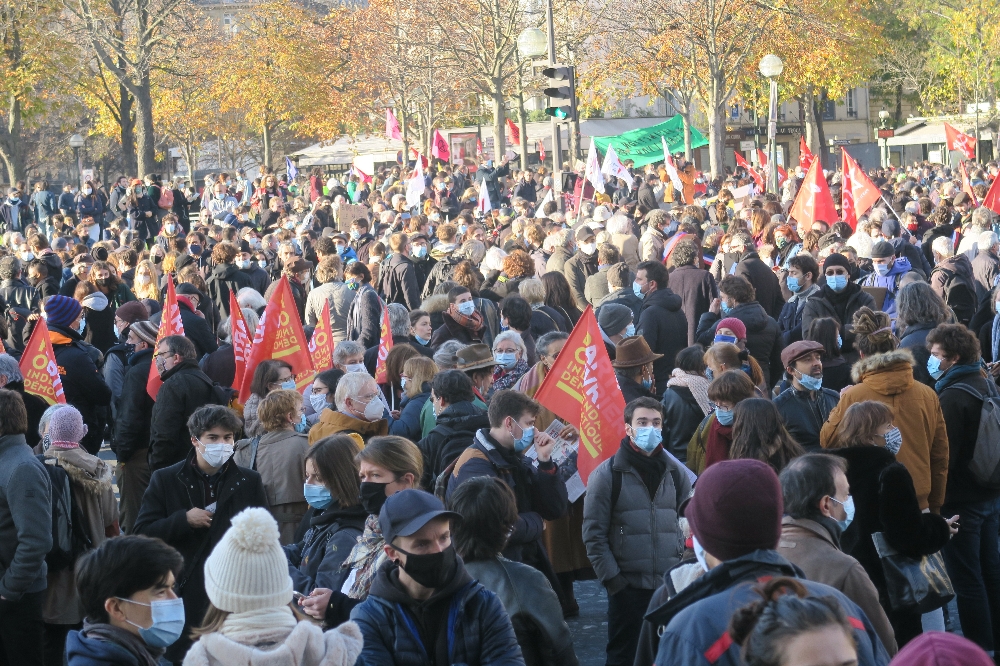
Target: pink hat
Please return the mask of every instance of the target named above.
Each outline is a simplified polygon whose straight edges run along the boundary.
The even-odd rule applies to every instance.
[[[733,331],[739,340],[744,340],[747,338],[746,325],[740,320],[733,317],[730,317],[719,320],[716,330],[717,331],[722,328],[727,328]]]
[[[53,447],[64,449],[76,448],[89,430],[84,423],[80,412],[74,407],[69,404],[53,412],[50,418],[48,432]]]

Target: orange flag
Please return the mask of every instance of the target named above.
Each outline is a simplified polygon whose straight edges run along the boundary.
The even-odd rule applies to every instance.
[[[993,181],[982,202],[982,205],[995,213],[1000,214],[1000,175],[993,180]]]
[[[292,295],[287,276],[283,275],[268,304],[256,330],[240,390],[239,402],[244,404],[251,394],[250,387],[255,370],[261,361],[273,359],[285,361],[292,366],[292,374],[295,375],[312,369],[307,343],[296,305]]]
[[[242,385],[243,378],[245,374],[246,364],[250,354],[251,340],[247,324],[237,300],[234,290],[230,290],[230,323],[231,337],[235,360],[235,375],[232,388],[239,390]]]
[[[804,170],[808,170],[815,159],[815,155],[811,153],[804,138],[800,136],[800,150],[799,161],[800,167]]]
[[[41,398],[51,405],[58,403],[66,404],[62,383],[45,319],[38,318],[26,347],[21,357],[19,368],[23,377],[24,390]]]
[[[761,175],[757,173],[739,152],[734,151],[735,159],[738,167],[745,169],[753,179],[756,184],[758,190],[762,192],[765,188],[764,181]]]
[[[383,308],[380,338],[375,377],[377,383],[382,384],[387,382],[386,360],[389,352],[393,346],[389,315],[387,304]]]
[[[313,367],[317,373],[333,368],[334,342],[332,338],[332,328],[329,301],[326,301],[319,320],[315,328],[309,345],[309,349]]]
[[[808,228],[814,221],[823,221],[830,225],[837,221],[838,217],[830,191],[821,169],[819,160],[815,160],[807,172],[792,207],[789,212],[789,217],[805,223]]]
[[[154,353],[156,347],[163,338],[174,335],[184,335],[184,329],[178,304],[172,276],[168,280],[168,286],[167,295],[161,316]],[[154,401],[163,383],[154,360],[151,365],[147,383],[147,392]]]
[[[858,217],[868,211],[881,197],[880,191],[868,177],[846,150],[842,150],[842,169],[843,173],[842,190],[842,218],[852,229],[856,229]]]
[[[969,176],[965,162],[961,161],[959,165],[962,179],[962,191],[969,195],[973,203],[973,207],[978,207],[979,203],[971,184],[971,180]]]
[[[946,136],[946,142],[948,150],[961,151],[967,159],[971,160],[975,159],[976,145],[976,138],[962,132],[948,123],[944,123],[944,127]]]
[[[600,463],[614,454],[625,435],[624,411],[625,403],[599,329],[592,306],[588,306],[571,333],[562,350],[535,396],[536,400],[566,422],[579,430],[581,438],[577,461],[577,468],[585,485],[588,481],[590,474]]]

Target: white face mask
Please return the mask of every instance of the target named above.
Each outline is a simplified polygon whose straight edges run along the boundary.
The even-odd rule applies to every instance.
[[[234,445],[227,443],[216,443],[206,444],[202,443],[204,447],[204,451],[202,456],[207,464],[212,467],[217,469],[223,466],[232,456],[234,452]]]
[[[345,373],[367,373],[367,369],[363,363],[355,363],[353,364],[349,364],[345,366]]]
[[[318,414],[325,408],[327,407],[327,401],[326,403],[327,394],[310,394],[309,399],[310,399],[310,403],[314,411]]]
[[[380,399],[376,396],[371,399],[364,408],[363,417],[366,421],[372,422],[380,420],[382,417],[384,408]],[[359,399],[356,404],[361,402]]]

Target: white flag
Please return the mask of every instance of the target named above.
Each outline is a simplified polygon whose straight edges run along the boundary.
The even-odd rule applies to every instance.
[[[546,217],[545,216],[543,209],[546,203],[553,201],[553,190],[550,188],[545,196],[542,201],[538,205],[534,217],[537,219]]]
[[[676,192],[681,192],[683,189],[683,184],[681,180],[671,157],[667,143],[664,137],[661,134],[661,140],[663,145],[665,169]]]
[[[479,196],[478,208],[479,212],[485,215],[485,213],[490,211],[493,209],[485,179],[480,182],[478,198]]]
[[[422,156],[418,153],[416,159],[416,164],[415,169],[407,184],[406,197],[407,205],[412,208],[419,205],[426,186],[425,185],[424,174],[422,162]]]
[[[595,193],[604,194],[604,179],[601,172],[601,168],[595,143],[592,137],[588,153],[585,172],[585,178],[595,187]]]
[[[613,146],[609,144],[604,161],[601,168],[602,174],[607,175],[624,180],[631,189],[633,183],[633,178],[626,168],[622,164]]]

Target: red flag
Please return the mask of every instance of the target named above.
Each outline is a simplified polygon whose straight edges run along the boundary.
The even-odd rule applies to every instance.
[[[509,133],[511,143],[517,146],[520,142],[520,131],[517,125],[510,118],[506,118],[506,122]]]
[[[481,138],[477,137],[476,144],[476,153],[477,157],[481,157],[483,154],[483,147],[482,143]]]
[[[235,290],[230,290],[230,331],[235,360],[235,375],[232,387],[237,390],[241,387],[245,372],[246,364],[250,354],[251,340],[247,324],[237,300]]]
[[[28,343],[21,357],[19,368],[23,378],[24,390],[41,398],[50,405],[58,403],[66,404],[59,368],[56,361],[45,319],[39,318],[36,322]]]
[[[842,169],[843,173],[842,190],[842,218],[852,229],[856,229],[858,217],[868,211],[881,197],[879,190],[850,155],[846,150],[842,150]]]
[[[443,161],[448,161],[450,158],[450,150],[446,139],[440,132],[439,130],[435,129],[432,140],[432,147],[431,152],[432,156]]]
[[[592,308],[588,305],[569,337],[554,364],[535,395],[535,399],[580,432],[581,439],[578,453],[577,466],[584,484],[588,482],[590,474],[600,463],[614,454],[625,435],[624,411],[625,407],[624,397],[619,387]]]
[[[426,170],[429,165],[428,159],[421,153],[415,148],[411,147],[409,151],[413,154],[415,163],[419,160],[421,167]]]
[[[971,181],[964,160],[959,164],[962,180],[962,191],[968,194],[972,200],[974,207],[978,207],[979,203],[971,185]]]
[[[283,360],[291,365],[293,376],[311,369],[312,365],[304,332],[287,277],[283,275],[277,288],[274,292],[257,327],[240,390],[239,401],[244,404],[251,394],[250,388],[255,370],[261,361],[272,359]]]
[[[538,140],[538,151],[539,161],[543,163],[546,158],[546,155],[543,142],[542,140]]]
[[[386,361],[389,351],[392,349],[393,345],[388,308],[388,305],[383,305],[382,318],[375,377],[377,383],[382,384],[387,383],[387,376]]]
[[[309,350],[313,367],[317,373],[333,368],[334,342],[332,338],[332,328],[329,302],[327,299],[320,317],[314,329],[309,345]]]
[[[800,167],[804,170],[808,170],[815,159],[815,155],[811,153],[806,143],[805,138],[800,136],[800,150],[799,161]]]
[[[948,123],[944,123],[944,127],[946,136],[946,141],[948,150],[962,151],[966,158],[971,160],[975,159],[975,154],[976,138],[962,132]]]
[[[740,153],[738,151],[734,151],[737,166],[746,170],[753,179],[759,191],[763,191],[765,188],[764,181],[760,174],[756,172]]]
[[[163,338],[174,335],[184,335],[184,330],[172,276],[169,277],[167,295],[162,312],[154,352],[156,347]],[[147,392],[154,401],[163,382],[161,378],[154,359],[151,365],[147,383]]]
[[[806,174],[792,207],[789,212],[789,216],[797,221],[805,223],[808,228],[814,221],[822,221],[832,225],[838,218],[834,203],[828,186],[821,170],[819,160],[815,160]]]
[[[389,139],[402,140],[399,124],[391,109],[387,107],[386,112],[386,125],[385,136]]]
[[[361,179],[362,183],[372,183],[373,179],[372,176],[367,174],[360,169],[356,164],[352,164],[352,168],[355,174]]]
[[[993,181],[982,202],[982,205],[995,213],[1000,214],[1000,176],[997,176]]]

